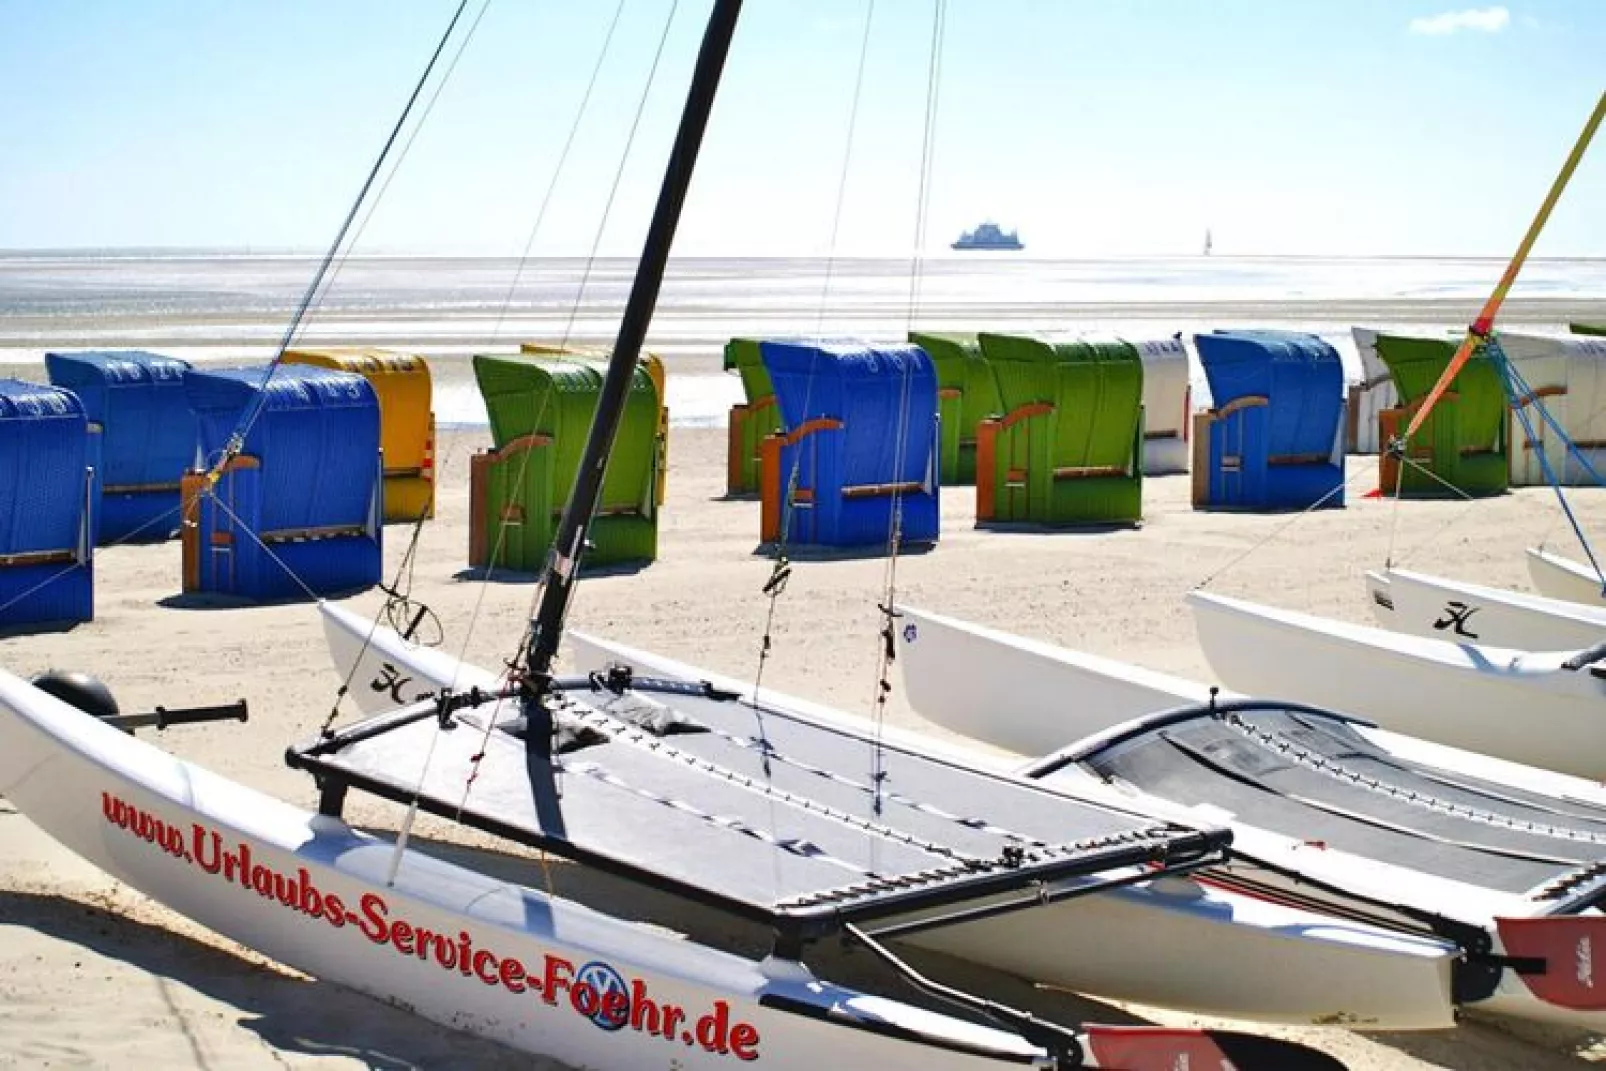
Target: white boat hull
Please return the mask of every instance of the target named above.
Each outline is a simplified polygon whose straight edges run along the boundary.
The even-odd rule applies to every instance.
[[[1242,693],[1306,702],[1371,719],[1387,729],[1516,762],[1596,780],[1606,776],[1606,682],[1586,672],[1561,669],[1569,653],[1528,653],[1512,649],[1456,644],[1314,617],[1196,591],[1189,595],[1202,648],[1210,664],[1226,684]]]
[[[939,725],[1027,755],[1044,756],[1069,748],[1081,753],[1098,747],[1102,737],[1122,736],[1136,724],[1210,699],[1210,690],[1197,683],[902,606],[903,621],[898,652],[907,694],[916,711]],[[1502,941],[1500,917],[1528,915],[1536,904],[1332,850],[1312,852],[1309,845],[1255,828],[1251,813],[1243,825],[1233,823],[1236,848],[1289,874],[1302,874],[1375,903],[1418,903],[1486,929],[1497,948]],[[1362,735],[1403,759],[1596,806],[1606,805],[1606,794],[1598,784],[1498,760],[1379,729],[1362,728]],[[1598,1029],[1606,1027],[1606,1011],[1579,1000],[1573,1007],[1541,996],[1515,972],[1506,971],[1494,992],[1477,1003],[1482,1010],[1528,1019]],[[1557,929],[1579,943],[1598,940],[1606,920],[1594,912],[1554,920]],[[1239,945],[1240,935],[1222,932],[1218,952],[1224,962],[1248,962],[1253,941]],[[1234,815],[1212,809],[1193,819],[1232,822]],[[1089,777],[1072,766],[1053,775],[1056,782]],[[1296,897],[1307,890],[1292,878],[1283,891]],[[1011,935],[999,931],[993,940],[1007,946]],[[1186,821],[1190,810],[1178,806],[1173,815]],[[1241,697],[1223,691],[1216,697],[1224,702]],[[1576,952],[1568,945],[1564,956],[1571,966]],[[1188,948],[1202,937],[1190,932]]]
[[[1266,1022],[1337,1023],[1376,1029],[1438,1029],[1454,1023],[1449,981],[1455,951],[1440,941],[1410,937],[1174,880],[1148,883],[910,936],[907,941],[1039,982],[1106,997]],[[588,672],[623,663],[646,675],[707,681],[735,692],[749,692],[740,682],[677,662],[570,631],[566,635],[566,656],[573,671]],[[382,629],[364,649],[354,680],[374,679],[378,661],[443,679],[457,670],[435,661],[427,669],[411,663],[408,647]],[[325,607],[326,632],[341,675],[350,674],[369,624],[334,606]],[[851,731],[873,731],[867,721],[767,692],[766,705]],[[945,750],[914,734],[891,733],[880,734],[942,755]],[[951,754],[972,765],[985,765],[961,750]]]
[[[1390,630],[1428,638],[1537,651],[1577,650],[1606,641],[1606,604],[1597,609],[1570,602],[1497,589],[1399,569],[1366,573],[1369,601],[1379,623]]]
[[[1606,607],[1606,599],[1600,579],[1585,565],[1539,548],[1528,548],[1527,557],[1530,577],[1537,591],[1545,597],[1579,603],[1594,607]]]
[[[733,1067],[752,1060],[800,1071],[824,1066],[977,1069],[1015,1063],[1036,1050],[1011,1035],[813,980],[794,965],[770,977],[758,963],[649,930],[554,897],[407,851],[392,878],[392,845],[220,778],[97,721],[0,671],[0,792],[53,838],[108,873],[202,924],[288,965],[394,1003],[443,1024],[581,1066],[644,1069]]]

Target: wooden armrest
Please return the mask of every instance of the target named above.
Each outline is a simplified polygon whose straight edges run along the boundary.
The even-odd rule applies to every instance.
[[[1052,474],[1055,479],[1077,478],[1084,477],[1120,476],[1128,474],[1126,468],[1121,466],[1065,466],[1055,468]]]
[[[877,484],[848,486],[842,488],[842,497],[850,499],[881,497],[897,494],[923,492],[926,486],[918,480]]]
[[[30,551],[0,555],[0,567],[37,565],[77,561],[77,553],[72,549],[56,550]]]
[[[1569,391],[1563,386],[1547,386],[1535,389],[1512,401],[1510,406],[1513,410],[1525,407],[1543,398],[1566,395]]]

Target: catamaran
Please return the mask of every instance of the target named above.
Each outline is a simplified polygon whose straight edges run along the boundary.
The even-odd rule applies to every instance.
[[[611,448],[741,3],[717,0],[708,21],[674,147],[537,611],[515,672],[489,690],[472,684],[326,732],[289,750],[289,762],[312,773],[320,790],[316,814],[226,780],[123,733],[149,719],[101,718],[0,671],[0,792],[43,829],[94,864],[194,919],[285,963],[409,1007],[434,1020],[576,1064],[617,1068],[715,1068],[760,1061],[772,1067],[994,1068],[1334,1068],[1337,1062],[1292,1043],[1219,1031],[1059,1026],[940,984],[911,969],[881,943],[887,921],[932,930],[1037,904],[1160,882],[1221,859],[1230,835],[1107,804],[1073,801],[1024,783],[913,753],[885,754],[884,776],[859,785],[834,773],[836,753],[823,731],[778,719],[754,741],[723,718],[729,709],[759,720],[767,713],[695,682],[648,682],[622,672],[571,683],[552,668]],[[367,791],[727,909],[773,927],[773,952],[760,961],[720,951],[431,857],[401,837],[393,841],[354,830],[341,815],[349,791]],[[819,940],[844,937],[861,944],[904,980],[992,1027],[832,984],[807,969],[803,955]],[[1430,975],[1444,968],[1433,947],[1422,948]]]
[[[1598,1030],[1606,1026],[1606,994],[1594,984],[1593,953],[1606,939],[1606,793],[1599,784],[1427,742],[1353,717],[1296,703],[1247,700],[1203,685],[903,607],[898,654],[910,703],[918,713],[946,729],[1034,758],[1016,766],[1019,776],[1075,794],[1093,785],[1165,800],[1201,820],[1226,823],[1235,835],[1229,862],[1206,870],[1199,880],[1246,894],[1453,941],[1463,952],[1455,970],[1455,998],[1466,1007]],[[1259,657],[1276,663],[1282,652],[1258,647]]]

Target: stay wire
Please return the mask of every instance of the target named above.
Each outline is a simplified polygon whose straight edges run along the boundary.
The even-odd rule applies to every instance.
[[[924,249],[928,231],[931,178],[935,165],[936,129],[941,81],[942,48],[945,37],[947,0],[938,0],[934,15],[932,49],[928,65],[926,112],[923,129],[914,252],[910,271],[910,290],[906,330],[912,331],[919,310],[924,276]]]
[[[372,197],[367,199],[367,206],[346,245],[346,255],[338,257],[320,289],[324,297],[332,290],[345,266],[349,263],[350,252],[358,246],[379,206],[383,203],[389,188],[409,155],[416,140],[429,118],[490,7],[492,0],[482,0],[478,13],[468,27],[434,87],[432,92],[387,171],[383,180]],[[316,308],[318,302],[314,301],[312,307]]]
[[[886,777],[884,733],[887,703],[893,688],[890,678],[891,663],[896,659],[897,566],[903,538],[903,479],[908,458],[914,364],[912,359],[903,361],[894,451],[893,486],[882,600],[878,607],[883,620],[879,636],[877,673],[873,703],[872,784],[874,789],[873,814],[882,814]],[[919,296],[929,212],[930,182],[934,145],[947,0],[939,0],[934,11],[927,79],[927,90],[913,245],[907,327],[912,328]],[[933,464],[929,462],[924,479],[928,492],[935,493]],[[938,444],[927,442],[928,449],[935,451]]]
[[[567,161],[587,111],[624,9],[625,0],[618,0],[587,83],[526,239],[517,269],[502,303],[493,331],[493,337],[499,337],[530,258],[531,251],[541,230],[560,178],[564,174]]]
[[[672,5],[661,32],[650,70],[637,103],[636,111],[617,166],[601,220],[595,232],[592,245],[556,356],[560,364],[569,358],[568,347],[574,322],[584,295],[606,225],[645,110],[678,9],[677,1]],[[560,159],[561,167],[591,98],[592,88],[608,51],[623,8],[622,1],[605,36],[591,79]],[[482,728],[480,748],[471,758],[470,771],[465,781],[459,805],[459,814],[466,807],[491,735],[494,730],[494,717],[487,717]],[[532,640],[532,626],[534,611],[546,582],[545,572],[537,580],[519,649],[522,654]],[[478,619],[488,588],[488,575],[475,604],[471,625]],[[522,658],[517,656],[507,664],[506,679],[510,682],[517,677]],[[556,386],[550,384],[538,412],[546,410]],[[556,174],[539,211],[543,216],[557,179]],[[540,861],[550,890],[551,877],[544,851]],[[533,450],[526,450],[520,468],[529,464]],[[497,542],[499,547],[507,526],[499,524]],[[554,758],[554,768],[561,774],[561,767]],[[554,719],[553,732],[557,733],[557,725]],[[535,240],[533,228],[530,241]]]
[[[571,358],[568,348],[573,329],[597,257],[598,251],[660,64],[678,9],[678,0],[674,0],[663,26],[651,66],[639,97],[629,132],[620,154],[602,216],[598,224],[566,324],[554,357],[560,365]],[[546,212],[563,167],[588,107],[623,11],[621,0],[606,32],[591,75],[562,150],[551,181],[544,196],[526,246],[526,259]],[[496,540],[470,619],[469,631],[464,640],[465,651],[481,613],[489,588],[489,579],[505,539],[507,524],[499,518]],[[494,719],[486,718],[480,748],[473,757],[458,810],[466,806],[492,731]],[[525,629],[519,645],[521,653],[530,642],[534,611],[546,582],[544,571],[535,584]],[[549,384],[537,408],[537,423],[550,405],[557,385]],[[525,450],[520,462],[520,484],[534,453],[534,448]],[[515,679],[518,657],[506,665],[507,680]]]
[[[1365,470],[1356,469],[1341,483],[1332,488],[1310,505],[1291,515],[1264,536],[1217,568],[1196,584],[1194,590],[1202,590],[1226,573],[1276,539],[1291,527],[1325,505],[1336,496],[1348,490],[1351,485],[1365,474]]]
[[[614,174],[599,223],[594,233],[591,247],[586,259],[577,293],[559,347],[566,347],[572,334],[574,324],[597,259],[604,232],[651,92],[678,8],[680,0],[673,0],[655,51],[620,158],[620,163]]]
[[[595,230],[576,293],[558,349],[566,350],[595,265],[603,236],[652,90],[679,6],[679,0],[674,0],[664,22],[649,70],[641,91],[627,136],[612,180],[599,223]],[[533,629],[536,610],[543,595],[547,580],[544,570],[534,588],[527,615],[529,622],[527,633]]]
[[[225,466],[243,451],[246,438],[265,405],[265,389],[290,346],[371,190],[381,174],[383,167],[431,77],[468,4],[468,0],[460,1],[363,184],[302,298],[263,376],[257,393],[249,403],[239,425],[224,446],[221,457],[208,474],[208,484],[215,485]]]
[[[554,192],[563,175],[570,150],[586,115],[601,70],[609,53],[624,7],[624,0],[619,1],[596,56],[587,88],[577,108],[562,150],[529,233],[519,270],[520,274],[538,234]],[[459,661],[465,657],[478,625],[506,539],[510,520],[499,515],[495,520],[494,535],[483,577],[464,632],[459,652]],[[532,433],[541,426],[552,399],[551,384],[536,406],[532,426]],[[522,488],[535,451],[527,448],[522,454],[516,484]],[[506,295],[496,328],[500,331],[519,279],[516,272],[514,283]],[[553,358],[560,366],[570,356],[561,345]]]
[[[1516,414],[1524,430],[1527,446],[1536,453],[1541,469],[1595,574],[1606,593],[1606,575],[1563,490],[1560,479],[1551,465],[1542,440],[1535,431],[1526,406],[1518,402],[1530,401],[1537,409],[1543,422],[1566,444],[1569,460],[1576,459],[1599,486],[1606,482],[1550,413],[1542,398],[1537,394],[1506,355],[1497,339],[1492,335],[1485,341],[1485,349],[1499,371],[1509,406]]]
[[[774,625],[777,617],[778,601],[791,578],[792,564],[787,554],[805,443],[801,440],[794,447],[785,486],[778,490],[781,496],[780,529],[774,551],[774,564],[761,592],[768,600],[754,680],[755,711],[760,739],[764,739],[763,708],[757,697],[773,647]],[[827,250],[826,264],[816,313],[814,343],[816,347],[821,345],[836,261],[842,219],[851,167],[875,9],[875,0],[867,0],[853,88],[850,98],[848,119]],[[818,357],[816,351],[805,381],[803,407],[804,423],[810,418],[813,388]],[[762,763],[767,778],[770,774],[770,764],[766,756]]]

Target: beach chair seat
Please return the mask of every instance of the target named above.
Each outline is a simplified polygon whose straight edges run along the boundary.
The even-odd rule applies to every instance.
[[[1413,464],[1402,465],[1388,455],[1389,444],[1408,426],[1456,351],[1460,338],[1376,333],[1377,353],[1387,366],[1399,392],[1400,405],[1379,412],[1380,492],[1415,497],[1477,497],[1503,493],[1509,485],[1508,412],[1505,389],[1500,374],[1486,354],[1474,353],[1405,448]]]
[[[1606,476],[1606,338],[1577,335],[1554,336],[1502,331],[1497,335],[1501,349],[1526,388],[1520,396],[1510,399],[1510,481],[1513,486],[1547,485],[1551,476],[1563,485],[1589,485]],[[1538,411],[1541,404],[1560,432]]]
[[[533,573],[544,568],[563,508],[574,485],[606,371],[606,359],[592,354],[557,356],[540,349],[515,355],[479,355],[472,362],[491,424],[493,447],[471,458],[469,565]],[[662,454],[660,395],[650,369],[644,363],[636,368],[618,434],[604,474],[601,502],[587,531],[586,563],[600,565],[650,561],[656,558]]]
[[[191,365],[186,361],[141,350],[48,352],[44,361],[52,384],[71,390],[82,402],[86,416],[99,433],[101,462],[97,470],[92,523],[96,543],[157,542],[171,538],[180,529],[180,484],[182,476],[195,462],[198,443],[195,419],[183,387],[183,374]]]
[[[1003,415],[982,421],[977,432],[977,522],[1027,522],[1052,526],[1135,523],[1141,518],[1142,452],[1144,439],[1143,364],[1135,346],[1122,340],[1063,339],[982,333],[980,343],[998,383]]]
[[[1348,453],[1375,454],[1380,451],[1378,413],[1399,406],[1398,392],[1388,367],[1378,355],[1376,341],[1378,333],[1372,329],[1356,326],[1350,329],[1361,367],[1361,380],[1349,385],[1346,408],[1346,448]]]
[[[1143,365],[1143,413],[1144,435],[1141,472],[1146,476],[1186,473],[1189,467],[1192,426],[1192,403],[1190,370],[1187,350],[1180,336],[1161,339],[1128,339],[1138,352]]]
[[[411,523],[434,516],[436,485],[436,430],[433,410],[431,369],[424,357],[371,347],[293,348],[285,353],[285,362],[322,367],[364,376],[373,388],[379,405],[384,466],[384,521]]]
[[[738,338],[727,341],[723,353],[723,369],[739,374],[746,401],[732,406],[729,414],[727,452],[727,494],[753,494],[760,489],[761,444],[767,437],[781,431],[782,423],[770,377],[762,359],[759,340]]]
[[[908,341],[924,349],[933,362],[937,373],[939,420],[941,438],[939,467],[944,485],[974,485],[976,478],[976,457],[978,426],[982,420],[1003,414],[995,378],[975,335],[909,332]]]
[[[37,626],[93,620],[93,534],[91,518],[100,435],[93,431],[80,399],[66,389],[9,379],[0,379],[0,630],[28,631]]]
[[[199,426],[202,466],[183,477],[183,587],[186,592],[228,595],[251,601],[300,600],[369,588],[381,580],[383,484],[379,403],[372,385],[361,375],[304,364],[280,364],[266,380],[267,368],[187,371],[183,381]],[[219,468],[227,442],[243,422],[248,428],[241,452]]]
[[[903,344],[764,342],[759,347],[773,385],[785,428],[761,443],[761,540],[765,543],[843,547],[888,546],[896,513],[903,543],[933,543],[939,536],[939,454],[936,372],[929,356],[918,346]]]
[[[1315,335],[1285,331],[1219,331],[1195,336],[1195,345],[1211,391],[1214,407],[1195,416],[1192,501],[1195,508],[1269,510],[1343,506],[1344,460],[1344,379],[1341,358],[1332,346]]]

